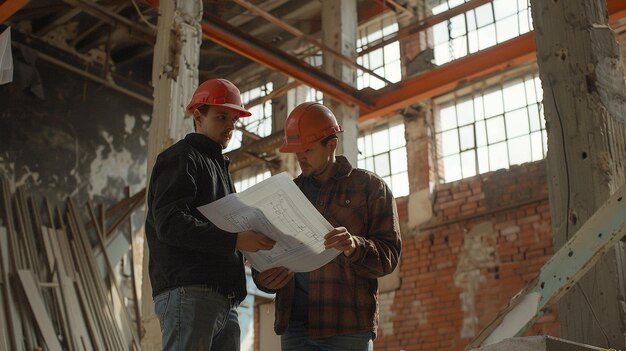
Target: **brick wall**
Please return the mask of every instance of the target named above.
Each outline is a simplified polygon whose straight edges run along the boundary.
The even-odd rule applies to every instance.
[[[538,274],[539,269],[553,253],[545,164],[541,161],[485,174],[436,187],[433,193],[433,217],[428,223],[422,224],[413,236],[404,236],[403,251],[400,269],[401,287],[396,291],[391,311],[381,312],[390,314],[393,333],[380,331],[375,343],[375,350],[462,350],[506,305],[513,296]],[[527,333],[532,334],[559,335],[559,327],[555,312],[550,311]],[[407,199],[397,199],[401,222],[406,223],[408,215]]]

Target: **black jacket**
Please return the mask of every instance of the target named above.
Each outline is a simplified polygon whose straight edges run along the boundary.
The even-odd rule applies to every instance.
[[[224,295],[235,294],[237,301],[242,301],[246,296],[246,281],[242,254],[235,249],[236,234],[223,231],[207,220],[196,208],[221,198],[235,191],[228,169],[229,161],[224,159],[221,146],[204,135],[192,133],[164,151],[158,156],[151,175],[148,196],[148,211],[145,227],[146,236],[149,247],[149,272],[154,296],[168,289],[188,285],[204,284],[216,289]]]

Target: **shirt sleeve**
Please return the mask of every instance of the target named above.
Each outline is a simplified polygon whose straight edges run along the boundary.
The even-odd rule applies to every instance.
[[[399,261],[402,245],[396,204],[393,195],[387,185],[381,179],[373,178],[368,187],[368,205],[369,219],[366,237],[356,236],[357,244],[354,253],[347,259],[353,266],[357,274],[367,278],[374,279],[384,276],[393,272]]]
[[[224,231],[207,220],[201,220],[194,216],[195,209],[192,204],[196,203],[197,190],[196,177],[198,170],[195,162],[187,155],[179,155],[158,160],[152,175],[150,192],[152,196],[152,200],[149,204],[154,220],[156,233],[159,240],[169,245],[189,250],[218,255],[231,255],[235,250],[237,234]]]

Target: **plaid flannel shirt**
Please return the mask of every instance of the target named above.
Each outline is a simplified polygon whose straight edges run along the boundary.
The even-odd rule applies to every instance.
[[[335,175],[321,187],[316,205],[321,214],[335,227],[344,226],[357,240],[356,251],[348,258],[341,254],[324,266],[309,273],[309,335],[313,338],[370,331],[375,333],[378,321],[378,278],[391,273],[397,266],[401,252],[401,238],[395,200],[390,190],[381,178],[372,172],[353,168],[345,157],[337,156],[337,167]],[[286,331],[289,322],[295,285],[293,280],[276,293],[276,309],[275,332],[280,335]],[[299,187],[302,183],[303,177],[300,176],[294,180]],[[263,291],[274,292],[264,288],[256,283]]]

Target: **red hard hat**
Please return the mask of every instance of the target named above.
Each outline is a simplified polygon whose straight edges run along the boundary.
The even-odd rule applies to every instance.
[[[252,114],[242,106],[240,92],[236,86],[226,79],[210,79],[199,85],[186,109],[190,114],[201,105],[220,106],[232,109],[238,112],[240,117],[246,117]]]
[[[289,115],[285,123],[285,137],[284,142],[279,151],[285,153],[296,153],[305,151],[323,139],[329,136],[344,131],[338,123],[335,116],[329,108],[317,102],[306,102],[297,106]]]

